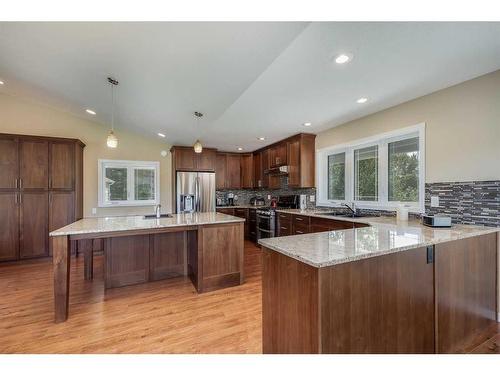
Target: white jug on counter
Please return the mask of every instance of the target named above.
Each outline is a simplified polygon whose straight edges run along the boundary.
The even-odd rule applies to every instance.
[[[399,204],[396,211],[397,213],[397,221],[408,221],[409,215],[409,206],[407,205]]]

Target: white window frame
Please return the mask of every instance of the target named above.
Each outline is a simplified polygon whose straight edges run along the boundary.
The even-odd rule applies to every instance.
[[[159,204],[160,200],[160,163],[156,161],[142,161],[120,160],[98,159],[98,206],[102,207],[146,206],[149,206]],[[127,170],[127,200],[117,201],[105,201],[105,169],[109,167],[126,168]],[[136,169],[153,169],[155,172],[155,200],[134,200],[135,194],[134,173],[132,172]]]
[[[358,208],[388,210],[395,210],[399,204],[409,205],[410,212],[421,213],[425,212],[425,208],[424,203],[425,199],[425,123],[419,124],[361,139],[351,142],[323,148],[316,151],[316,156],[317,166],[316,170],[317,204],[319,206],[337,207],[343,204],[354,202]],[[397,202],[388,200],[388,144],[396,141],[414,137],[419,136],[419,202]],[[354,201],[354,150],[361,148],[370,147],[378,144],[378,201]],[[345,152],[346,157],[345,196],[345,200],[328,200],[328,156],[332,154],[340,153]]]

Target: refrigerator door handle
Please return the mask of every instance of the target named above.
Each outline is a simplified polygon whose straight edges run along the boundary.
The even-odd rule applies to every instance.
[[[195,180],[195,212],[199,212],[200,210],[200,192],[199,177],[196,177]]]

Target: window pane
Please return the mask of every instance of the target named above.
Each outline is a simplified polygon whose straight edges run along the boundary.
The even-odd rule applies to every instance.
[[[328,200],[345,200],[345,153],[337,153],[339,154],[329,155],[328,158]]]
[[[389,201],[415,202],[419,202],[419,137],[407,139],[388,144],[388,177]]]
[[[123,168],[107,167],[105,170],[105,196],[107,201],[118,201],[127,200],[127,169]]]
[[[368,201],[378,201],[378,145],[365,148],[354,150],[354,162],[355,184],[355,200]]]
[[[134,172],[135,200],[155,200],[155,171],[152,169],[135,169]]]

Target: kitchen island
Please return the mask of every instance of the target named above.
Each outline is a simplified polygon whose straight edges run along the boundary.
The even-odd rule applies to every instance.
[[[70,240],[105,239],[104,256],[104,273],[105,287],[110,288],[158,280],[181,275],[188,275],[199,293],[242,284],[244,279],[243,269],[244,219],[215,212],[174,214],[166,218],[145,218],[141,216],[86,218],[75,222],[50,233],[53,247],[54,293],[55,322],[65,321],[68,316],[70,285]],[[92,278],[92,252],[85,253],[85,266],[87,278]]]
[[[437,229],[425,227],[416,221],[397,223],[394,217],[349,219],[336,217],[335,220],[343,220],[370,225],[364,227],[259,240],[263,248],[263,353],[447,353],[458,352],[472,339],[497,323],[497,276],[498,228],[458,225],[448,228]],[[300,212],[300,214],[328,218],[323,212]],[[287,209],[288,213],[298,213]]]

